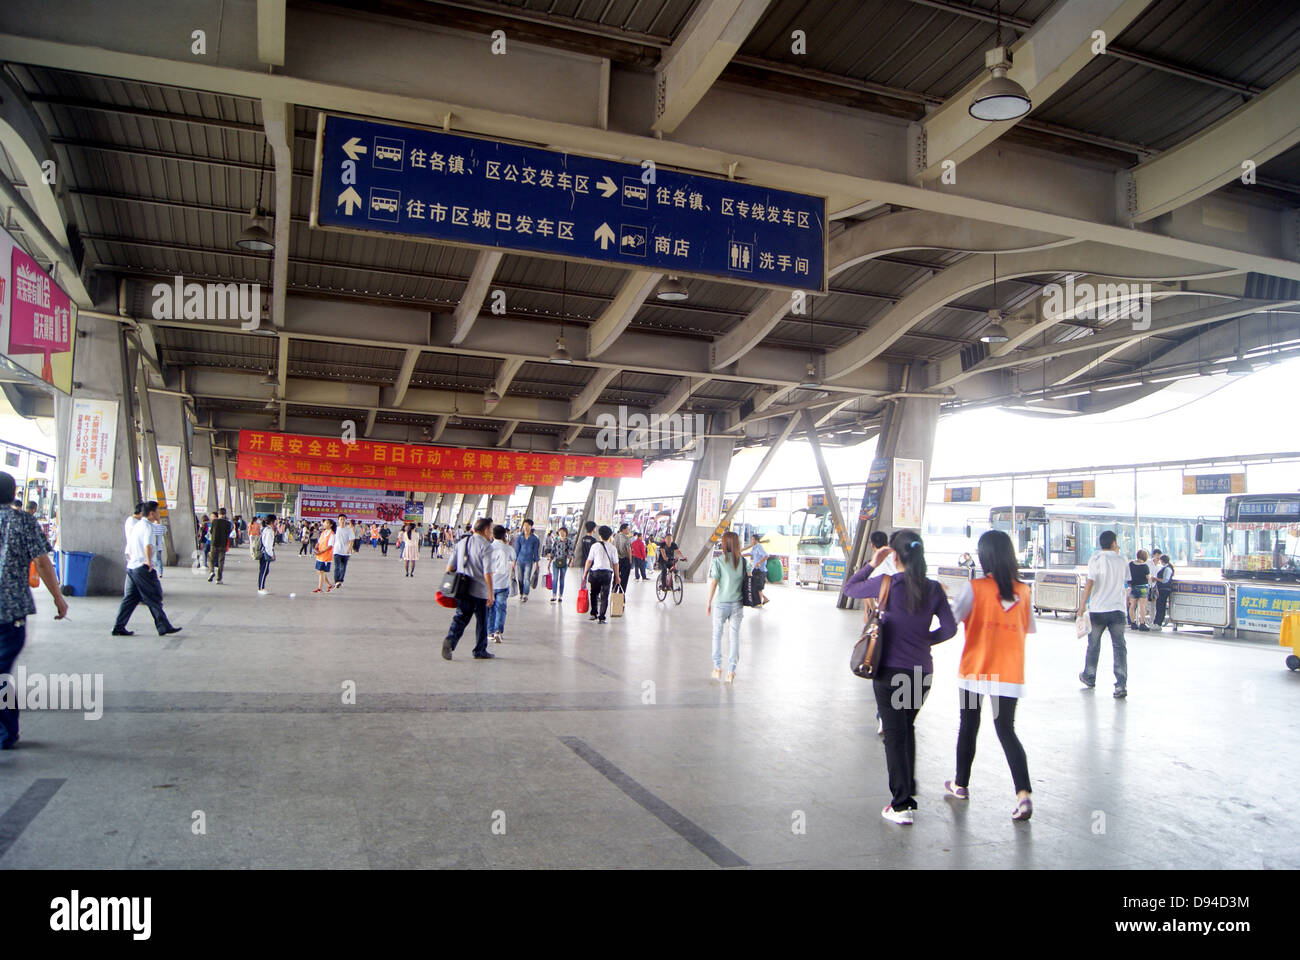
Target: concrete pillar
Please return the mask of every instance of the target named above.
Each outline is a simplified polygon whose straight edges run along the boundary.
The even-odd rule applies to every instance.
[[[674,537],[683,555],[689,558],[699,555],[709,543],[716,530],[715,523],[697,524],[698,490],[701,481],[717,483],[719,508],[724,493],[726,480],[735,445],[734,440],[711,438],[703,440],[703,450],[699,459],[694,462],[674,528]],[[692,569],[681,570],[684,577],[700,582],[707,576],[708,564],[701,562]]]
[[[877,445],[876,459],[883,461],[886,468],[884,486],[879,495],[878,508],[873,517],[866,517],[865,502],[859,509],[858,517],[850,519],[850,523],[856,522],[856,530],[847,568],[850,573],[859,568],[870,559],[869,537],[876,529],[894,533],[894,462],[897,458],[922,461],[921,505],[923,510],[933,456],[934,441],[939,415],[939,400],[922,397],[909,397],[893,400],[884,421]],[[858,601],[848,601],[841,595],[836,602],[838,607],[858,606]],[[917,525],[918,533],[923,527],[923,523]]]
[[[87,593],[91,595],[121,595],[125,578],[124,522],[140,498],[131,438],[134,432],[131,383],[124,362],[125,346],[119,324],[114,321],[82,316],[78,320],[78,340],[75,356],[73,380],[84,385],[73,396],[117,401],[118,407],[113,465],[111,499],[95,502],[71,500],[62,495],[72,444],[72,398],[55,394],[57,469],[56,481],[59,489],[60,548],[65,551],[87,551],[96,555],[90,566]]]
[[[214,442],[212,449],[213,468],[212,485],[212,497],[215,505],[214,509],[225,508],[229,517],[231,511],[229,497],[227,452],[223,449],[219,449]],[[219,478],[223,481],[221,485],[224,490],[224,495],[219,491],[217,482]]]
[[[508,497],[502,496],[495,496],[490,498],[487,510],[487,515],[491,517],[494,524],[504,524],[508,515]]]
[[[216,499],[213,464],[212,434],[206,430],[195,430],[192,450],[192,470],[206,470],[208,479],[206,497],[203,501],[194,503],[196,515],[206,514],[211,518],[216,510]]]
[[[472,495],[465,495],[463,499],[458,518],[457,531],[462,530],[466,525],[472,521],[477,510],[480,497]]]
[[[532,519],[535,528],[544,534],[549,527],[549,516],[556,486],[534,486],[531,491],[528,503],[523,517]]]
[[[179,447],[180,457],[175,503],[168,503],[169,512],[168,523],[175,556],[169,559],[169,565],[181,564],[190,565],[193,551],[197,548],[196,523],[190,478],[191,444],[183,398],[165,394],[149,393],[156,442]]]
[[[612,524],[613,514],[616,509],[618,491],[620,484],[620,478],[592,478],[592,483],[582,512],[569,535],[580,542],[585,533],[585,525],[588,520],[592,520],[599,524]],[[609,493],[603,497],[609,510],[602,511],[597,504],[598,491],[608,491]],[[585,555],[579,553],[578,558],[579,562],[585,562]]]
[[[158,451],[158,437],[153,415],[153,407],[148,388],[148,378],[144,363],[139,363],[135,374],[136,386],[136,400],[142,426],[142,448],[146,499],[157,501],[159,518],[165,529],[163,548],[163,565],[175,565],[177,558],[171,527],[174,521],[171,516],[174,505],[167,500]]]

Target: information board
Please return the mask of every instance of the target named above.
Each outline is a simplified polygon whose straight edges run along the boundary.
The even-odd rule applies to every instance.
[[[441,242],[600,262],[676,275],[699,275],[785,288],[825,291],[825,199],[730,180],[629,163],[365,119],[321,114],[318,122],[311,227],[367,231]]]
[[[1283,614],[1300,611],[1300,589],[1293,589],[1237,584],[1235,606],[1237,629],[1280,634]]]
[[[936,578],[950,598],[955,596],[957,591],[962,585],[970,582],[971,576],[968,568],[960,566],[938,566],[936,570]]]
[[[1225,628],[1229,622],[1228,583],[1176,580],[1172,583],[1168,614],[1172,622]]]
[[[892,526],[895,530],[909,528],[920,531],[922,527],[925,496],[923,477],[924,471],[924,461],[920,460],[895,458],[893,462],[894,479],[893,486],[893,509]]]
[[[77,306],[41,266],[20,247],[8,232],[0,227],[0,356],[6,364],[46,383],[66,394],[71,394],[74,347],[76,340]]]
[[[1078,499],[1091,498],[1095,496],[1095,479],[1077,479],[1064,481],[1049,481],[1047,499]]]
[[[73,401],[70,450],[63,494],[64,499],[71,501],[110,501],[112,496],[118,404],[117,400],[102,400],[78,396]]]
[[[696,526],[712,526],[717,524],[721,516],[720,492],[721,488],[721,481],[717,479],[706,479],[702,478],[697,481],[697,505]]]
[[[846,577],[846,564],[845,560],[829,559],[824,559],[821,564],[822,576],[822,582],[828,585],[842,585]]]
[[[945,487],[945,494],[944,498],[945,502],[951,502],[955,503],[966,502],[978,502],[980,499],[980,492],[981,488],[978,486],[965,486],[963,487]]]
[[[1072,573],[1038,573],[1034,582],[1034,603],[1039,609],[1070,612],[1077,611],[1081,597],[1079,575]]]
[[[1183,495],[1222,494],[1238,494],[1246,492],[1246,479],[1244,471],[1232,473],[1189,475],[1183,474]]]

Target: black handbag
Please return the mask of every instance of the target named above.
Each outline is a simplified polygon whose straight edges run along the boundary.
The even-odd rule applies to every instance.
[[[761,605],[761,592],[762,588],[754,574],[759,572],[751,569],[744,575],[741,586],[741,602],[744,607],[756,607]]]
[[[445,597],[452,598],[459,602],[469,598],[472,578],[459,571],[467,560],[468,548],[466,544],[463,554],[458,545],[456,557],[457,563],[457,571],[445,574],[439,592]]]
[[[855,676],[865,679],[875,679],[880,673],[884,644],[884,608],[888,598],[892,578],[886,575],[882,584],[877,604],[868,610],[862,632],[852,651],[850,663],[851,670]]]

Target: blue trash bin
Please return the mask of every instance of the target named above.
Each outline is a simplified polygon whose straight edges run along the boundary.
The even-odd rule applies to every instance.
[[[56,550],[52,551],[54,569],[56,572],[56,578],[61,584],[63,581],[63,572],[61,551]]]
[[[73,596],[85,596],[87,592],[90,566],[94,553],[82,551],[63,551],[63,557],[65,570],[61,589],[65,594]]]

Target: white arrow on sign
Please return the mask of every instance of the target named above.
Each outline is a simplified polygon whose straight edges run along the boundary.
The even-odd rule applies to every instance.
[[[360,145],[360,139],[354,136],[342,145],[342,149],[354,162],[360,154],[364,154],[368,152],[367,147]]]
[[[609,176],[605,175],[596,185],[604,198],[608,198],[618,192],[619,188]]]
[[[345,213],[349,216],[353,214],[355,209],[363,205],[363,201],[354,189],[350,186],[339,195],[336,205],[343,204],[345,208]]]
[[[615,242],[616,238],[614,232],[607,223],[602,223],[600,227],[595,230],[594,239],[600,242],[601,250],[607,250],[610,243]]]

